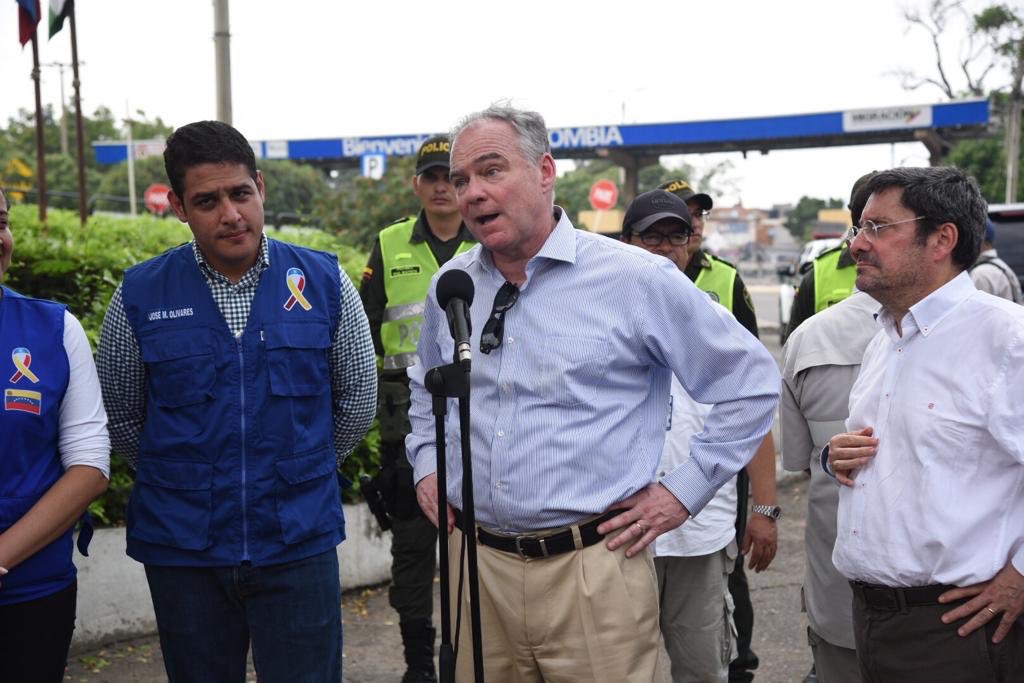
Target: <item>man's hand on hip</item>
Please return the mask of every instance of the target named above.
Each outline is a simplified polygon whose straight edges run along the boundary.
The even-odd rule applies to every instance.
[[[873,437],[873,427],[866,427],[860,431],[838,434],[832,437],[829,442],[828,462],[837,481],[846,486],[853,487],[853,480],[856,470],[870,462],[877,453],[879,440]]]
[[[639,553],[659,535],[679,526],[689,518],[690,513],[680,501],[660,483],[653,483],[631,496],[611,506],[609,510],[622,509],[626,511],[600,525],[596,530],[604,536],[619,528],[630,527],[606,543],[608,550],[615,550],[629,542],[636,541],[626,551],[626,557],[632,557]]]
[[[1024,611],[1024,578],[1013,565],[1010,561],[992,580],[948,591],[939,597],[939,603],[946,603],[965,598],[972,598],[962,605],[942,615],[942,622],[948,624],[960,619],[970,619],[956,630],[959,636],[964,637],[996,618],[1002,613],[1001,620],[992,638],[993,643],[1000,643]]]
[[[434,525],[438,527],[438,506],[437,475],[433,473],[424,477],[416,486],[416,493],[418,502],[425,515]],[[447,533],[451,534],[454,528],[455,522],[454,508],[447,503]]]

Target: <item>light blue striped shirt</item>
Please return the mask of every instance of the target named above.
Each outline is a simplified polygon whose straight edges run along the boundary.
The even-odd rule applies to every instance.
[[[558,207],[559,221],[538,254],[529,261],[517,303],[506,314],[502,346],[487,356],[478,351],[481,331],[504,279],[482,245],[451,260],[439,272],[461,267],[474,279],[475,294],[472,306],[471,440],[476,518],[481,525],[511,534],[568,525],[600,512],[653,482],[663,445],[672,372],[696,401],[714,405],[702,431],[691,439],[691,458],[660,481],[695,515],[722,485],[744,467],[773,423],[781,379],[774,360],[760,342],[699,290],[670,260],[609,238],[577,230]],[[409,370],[412,385],[411,432],[406,443],[417,481],[436,470],[435,430],[430,395],[423,386],[423,371],[452,362],[453,344],[444,312],[437,305],[433,283],[427,297],[418,350],[419,362]],[[450,399],[446,428],[449,502],[461,509],[462,468],[457,401]]]

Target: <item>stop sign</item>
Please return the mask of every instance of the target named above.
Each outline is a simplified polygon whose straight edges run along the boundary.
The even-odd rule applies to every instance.
[[[147,188],[144,193],[144,199],[145,205],[150,212],[159,215],[163,215],[169,209],[170,205],[168,194],[171,188],[164,184],[160,183],[154,183]]]
[[[606,179],[602,179],[597,181],[592,185],[589,196],[589,200],[593,209],[598,210],[605,210],[613,208],[616,205],[618,197],[618,189],[613,181]]]

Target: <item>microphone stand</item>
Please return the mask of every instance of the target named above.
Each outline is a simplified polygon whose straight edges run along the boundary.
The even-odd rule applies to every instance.
[[[425,385],[432,396],[432,411],[435,417],[435,435],[437,458],[439,564],[440,580],[441,644],[439,654],[439,674],[441,683],[454,683],[456,662],[451,636],[450,574],[448,552],[447,513],[447,494],[445,417],[447,413],[447,398],[458,398],[459,408],[463,471],[462,491],[463,495],[463,537],[467,547],[467,578],[469,585],[471,624],[475,683],[483,683],[484,679],[478,582],[477,547],[470,441],[470,366],[468,361],[463,364],[458,362],[432,369],[426,374]]]

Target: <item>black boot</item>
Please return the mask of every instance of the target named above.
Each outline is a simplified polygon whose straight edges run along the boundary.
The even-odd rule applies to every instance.
[[[436,683],[437,679],[434,661],[434,652],[435,630],[430,620],[418,619],[400,622],[400,627],[407,669],[402,679],[402,683]]]

